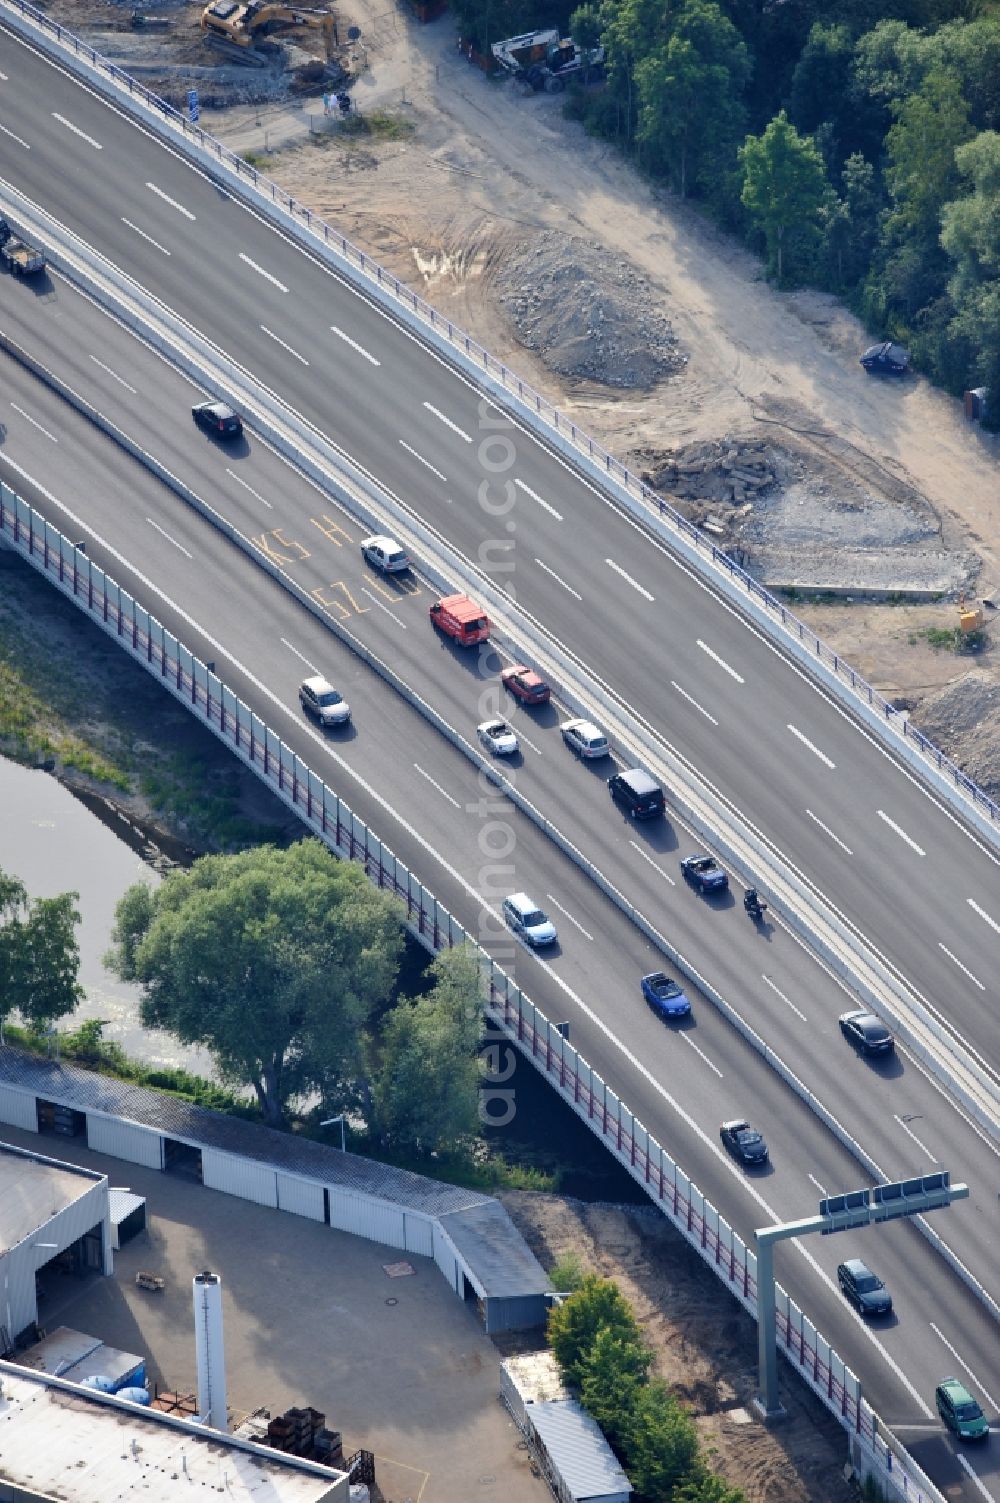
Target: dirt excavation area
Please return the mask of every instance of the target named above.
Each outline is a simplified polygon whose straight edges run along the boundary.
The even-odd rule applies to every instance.
[[[615,1280],[633,1307],[648,1344],[656,1351],[655,1373],[673,1386],[695,1419],[705,1454],[728,1483],[743,1489],[751,1503],[857,1503],[858,1488],[845,1477],[845,1438],[840,1426],[803,1384],[781,1382],[781,1399],[788,1412],[781,1424],[769,1430],[752,1417],[749,1406],[756,1388],[756,1327],[737,1302],[724,1292],[712,1272],[655,1208],[586,1204],[561,1197],[525,1192],[507,1192],[500,1197],[543,1267],[574,1252],[584,1269]]]

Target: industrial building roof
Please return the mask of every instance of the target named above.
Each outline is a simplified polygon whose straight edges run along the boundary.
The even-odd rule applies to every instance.
[[[174,1096],[57,1061],[36,1057],[8,1046],[0,1046],[0,1084],[6,1083],[84,1111],[97,1112],[152,1128],[172,1138],[266,1163],[327,1184],[338,1184],[432,1216],[489,1203],[490,1197],[371,1160],[320,1143],[179,1100]]]
[[[631,1486],[595,1420],[574,1401],[566,1400],[533,1405],[530,1412],[530,1421],[574,1499],[598,1500],[604,1498],[618,1499],[631,1493]]]
[[[0,1254],[25,1240],[52,1216],[70,1205],[102,1178],[99,1174],[69,1165],[5,1144],[0,1144]]]
[[[461,1256],[483,1286],[483,1295],[494,1298],[519,1297],[544,1294],[552,1287],[550,1279],[499,1202],[491,1198],[453,1213],[439,1214],[439,1223]]]
[[[182,1485],[190,1495],[223,1493],[228,1503],[322,1503],[347,1497],[346,1478],[314,1463],[265,1451],[215,1431],[80,1388],[42,1374],[28,1373],[12,1364],[0,1363],[0,1418],[3,1424],[3,1477],[6,1484],[22,1488],[32,1496],[60,1497],[72,1503],[106,1503],[110,1500],[142,1499],[146,1503],[176,1498]]]

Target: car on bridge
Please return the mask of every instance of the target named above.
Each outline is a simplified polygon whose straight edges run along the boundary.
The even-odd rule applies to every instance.
[[[556,928],[534,901],[526,893],[516,893],[504,899],[502,905],[504,918],[514,932],[533,948],[555,943],[557,936]]]
[[[477,736],[482,746],[494,756],[509,756],[517,753],[519,746],[516,734],[504,719],[494,719],[481,723],[477,728]]]
[[[872,1057],[887,1057],[894,1053],[894,1038],[887,1026],[876,1016],[862,1009],[848,1012],[839,1017],[839,1026],[842,1034],[859,1052]]]
[[[935,1400],[938,1411],[945,1425],[962,1439],[986,1439],[989,1434],[989,1425],[979,1404],[961,1382],[953,1377],[947,1377],[935,1388]]]
[[[202,430],[219,437],[234,439],[242,435],[243,429],[242,419],[225,403],[218,401],[207,401],[192,406],[192,419]]]
[[[892,1313],[892,1299],[883,1282],[859,1259],[848,1259],[837,1267],[838,1282],[844,1295],[858,1310],[862,1316],[884,1316]]]
[[[385,574],[401,573],[409,569],[410,561],[406,551],[393,539],[384,535],[374,535],[361,541],[360,548],[365,561],[376,570]]]
[[[303,681],[299,689],[299,700],[303,710],[313,715],[324,726],[341,726],[347,724],[351,718],[350,706],[336,689],[322,676],[316,675]]]
[[[642,977],[641,984],[642,993],[649,1006],[661,1017],[671,1019],[689,1015],[691,1011],[691,1003],[678,983],[660,970]]]
[[[724,1147],[736,1158],[746,1166],[758,1166],[769,1161],[769,1152],[766,1142],[759,1130],[754,1128],[744,1119],[736,1119],[722,1124],[720,1131],[720,1138]]]
[[[595,724],[584,719],[572,719],[560,724],[560,730],[565,744],[578,756],[584,759],[599,759],[609,755],[609,745],[607,737]]]
[[[533,705],[547,703],[551,694],[550,688],[540,675],[525,664],[515,664],[501,672],[501,681],[509,693],[520,702]]]
[[[680,862],[681,871],[685,881],[703,895],[728,891],[729,883],[728,876],[713,856],[702,854],[685,857]]]

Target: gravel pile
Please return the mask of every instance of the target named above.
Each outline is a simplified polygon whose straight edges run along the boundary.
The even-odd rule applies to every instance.
[[[657,305],[659,293],[630,262],[610,258],[603,248],[547,231],[505,257],[497,272],[497,295],[513,322],[521,344],[538,354],[548,368],[564,376],[594,381],[615,388],[648,388],[684,367],[688,357],[680,353],[669,322]]]
[[[1000,797],[1000,685],[986,672],[972,670],[925,699],[912,714],[912,721],[959,765],[982,789],[995,798]]]

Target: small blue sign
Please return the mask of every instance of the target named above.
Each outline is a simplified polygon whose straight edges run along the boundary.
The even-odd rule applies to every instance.
[[[197,89],[188,89],[188,114],[190,123],[195,123],[199,120],[200,112],[198,93]]]

